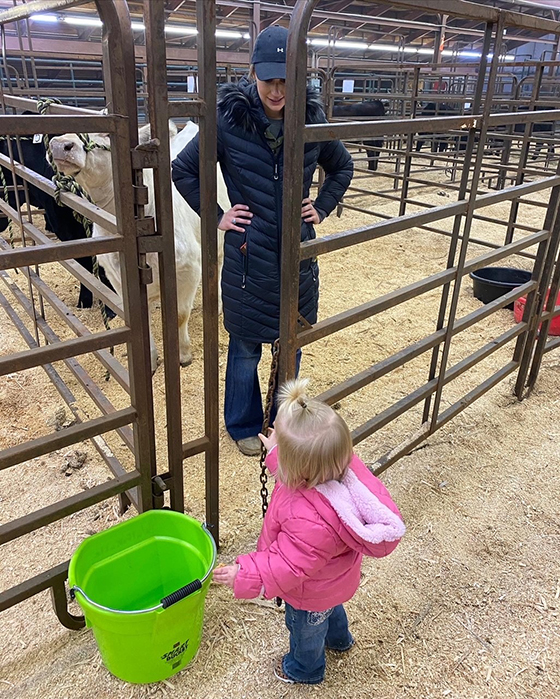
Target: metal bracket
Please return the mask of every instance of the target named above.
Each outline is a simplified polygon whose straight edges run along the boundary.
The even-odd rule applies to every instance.
[[[156,235],[152,236],[146,236],[138,238],[138,249],[140,253],[157,253],[162,252],[163,248],[163,241],[161,236]]]
[[[152,236],[156,233],[155,225],[155,221],[153,217],[146,217],[137,219],[136,223],[137,233],[137,237],[148,236]]]
[[[71,630],[78,630],[84,628],[86,624],[84,616],[76,616],[70,613],[67,606],[68,602],[64,580],[59,579],[54,581],[51,587],[51,598],[54,609],[57,616],[62,625]]]
[[[156,139],[145,144],[141,144],[131,151],[132,168],[138,170],[148,168],[157,168],[159,164],[159,152],[157,149],[159,146],[159,140]],[[156,140],[158,145],[153,148],[147,147],[155,142]]]

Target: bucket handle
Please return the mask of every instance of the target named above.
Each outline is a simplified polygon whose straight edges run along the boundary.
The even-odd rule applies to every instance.
[[[120,610],[111,608],[100,604],[92,600],[79,586],[75,585],[70,588],[70,598],[74,600],[78,591],[87,602],[96,608],[114,613],[130,615],[133,614],[142,614],[155,611],[159,609],[166,609],[181,600],[201,589],[203,584],[212,572],[217,558],[217,548],[213,537],[204,523],[203,528],[208,535],[212,543],[213,549],[213,557],[212,562],[206,574],[202,579],[197,579],[162,598],[159,604],[149,608],[138,610]]]

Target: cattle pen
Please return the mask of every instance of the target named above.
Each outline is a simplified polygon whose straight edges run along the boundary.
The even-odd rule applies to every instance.
[[[215,41],[221,5],[210,0],[192,0],[198,33],[190,67],[171,66],[165,39],[166,5],[163,1],[87,0],[15,0],[0,7],[2,58],[0,130],[7,149],[0,161],[12,184],[1,184],[0,211],[11,222],[0,240],[0,307],[14,334],[0,352],[0,376],[15,383],[41,369],[65,406],[61,416],[33,438],[9,437],[16,413],[0,412],[7,443],[0,453],[0,476],[25,472],[22,490],[5,489],[14,497],[0,524],[0,545],[21,545],[118,499],[118,518],[165,506],[204,518],[217,543],[228,548],[236,534],[223,500],[232,497],[232,485],[223,483],[231,461],[221,422],[224,340],[219,311],[219,256],[215,222],[217,85],[239,79],[245,70],[243,59],[222,61]],[[536,387],[544,357],[560,345],[547,331],[560,313],[560,201],[559,72],[560,23],[553,19],[457,0],[426,1],[446,20],[425,30],[440,47],[453,18],[479,24],[480,57],[473,62],[435,52],[430,63],[408,61],[402,46],[395,60],[336,61],[333,47],[339,37],[333,28],[324,56],[309,58],[308,33],[323,17],[319,0],[297,0],[289,9],[288,71],[286,85],[281,319],[278,382],[294,376],[296,350],[302,349],[325,401],[341,410],[351,426],[354,443],[367,449],[369,468],[377,475],[421,448],[456,417],[508,378],[519,402]],[[197,367],[180,369],[168,120],[197,120],[200,132],[202,291],[195,323],[199,334]],[[21,157],[23,140],[41,141],[64,133],[109,133],[116,206],[115,214],[36,173]],[[302,162],[305,145],[339,138],[347,145],[355,160],[355,178],[339,209],[316,239],[300,245]],[[65,12],[85,5],[102,24],[102,55],[76,57],[78,69],[94,78],[74,81],[66,92],[39,80],[36,69],[64,61],[58,56],[41,57],[30,23],[33,14]],[[50,591],[58,621],[75,631],[85,626],[67,594],[68,559],[45,556],[7,575],[10,584],[0,590],[0,612]],[[101,466],[78,487],[52,490],[50,502],[20,502],[39,479],[44,457],[86,444]],[[108,237],[61,242],[44,230],[29,188],[36,187],[111,233]],[[329,117],[335,103],[383,99],[385,117],[337,120],[305,127],[305,91],[309,81],[321,90]],[[465,300],[469,274],[504,262],[525,270],[529,280],[484,305]],[[302,328],[298,322],[298,268],[319,256],[330,260],[322,285],[321,318],[314,326]],[[157,253],[162,296],[157,339],[163,350],[163,365],[151,375],[147,286],[154,277],[145,255]],[[504,47],[508,34],[517,30],[547,36],[555,48],[550,59],[509,59]],[[110,252],[121,255],[122,298],[74,260]],[[367,17],[368,6],[402,11],[417,9],[412,0],[362,2],[361,23],[381,21],[383,13]],[[73,308],[75,282],[91,290],[99,305],[82,314]],[[378,170],[370,171],[364,140],[381,141]],[[504,309],[525,297],[521,320],[506,323]],[[130,9],[142,14],[145,45],[139,48]],[[142,170],[154,171],[155,202],[149,202]],[[150,142],[138,144],[138,123],[151,123]],[[383,243],[394,257],[381,263],[374,253]],[[252,499],[258,502],[261,485],[255,472]],[[362,290],[352,288],[357,277],[372,283]],[[420,322],[404,331],[404,324],[421,312]],[[8,41],[8,28],[18,36],[17,45]],[[106,308],[117,317],[107,323]]]

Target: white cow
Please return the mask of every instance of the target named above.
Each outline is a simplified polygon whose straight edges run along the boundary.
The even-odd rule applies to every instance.
[[[192,362],[191,345],[188,330],[188,323],[194,299],[201,277],[201,241],[200,218],[189,206],[173,185],[172,190],[177,286],[180,362],[184,367]],[[95,204],[109,212],[115,214],[115,204],[110,151],[99,148],[86,151],[83,143],[76,134],[66,134],[50,140],[50,151],[59,170],[65,174],[73,176],[82,187],[88,192]],[[190,121],[179,134],[175,125],[170,121],[170,139],[171,159],[175,158],[198,131],[198,126]],[[122,297],[119,253],[107,253],[98,256],[99,261],[118,294]],[[150,313],[160,298],[159,272],[156,253],[148,253],[147,260],[153,271],[153,281],[147,288]],[[153,170],[147,169],[142,172],[149,194],[149,204],[144,208],[147,216],[154,216],[154,201]],[[230,208],[227,192],[221,171],[218,169],[218,201],[225,212]],[[151,368],[154,372],[157,367],[157,350],[150,325]],[[90,138],[99,144],[109,146],[109,137],[104,134],[91,134]],[[140,144],[150,139],[149,124],[139,130]],[[94,223],[92,237],[98,237],[110,234],[100,226]],[[223,258],[223,233],[218,231],[219,260]]]

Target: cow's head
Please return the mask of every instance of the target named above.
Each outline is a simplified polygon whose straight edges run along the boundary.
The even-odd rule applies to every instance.
[[[103,158],[110,168],[110,155],[108,151],[100,148],[86,149],[86,145],[77,134],[68,133],[51,139],[50,144],[50,150],[54,161],[57,167],[62,173],[75,177],[87,169],[89,156],[94,153],[95,159]],[[93,143],[107,147],[111,144],[108,134],[90,134],[89,138]],[[101,157],[101,153],[107,154]],[[99,166],[99,162],[95,165]]]

